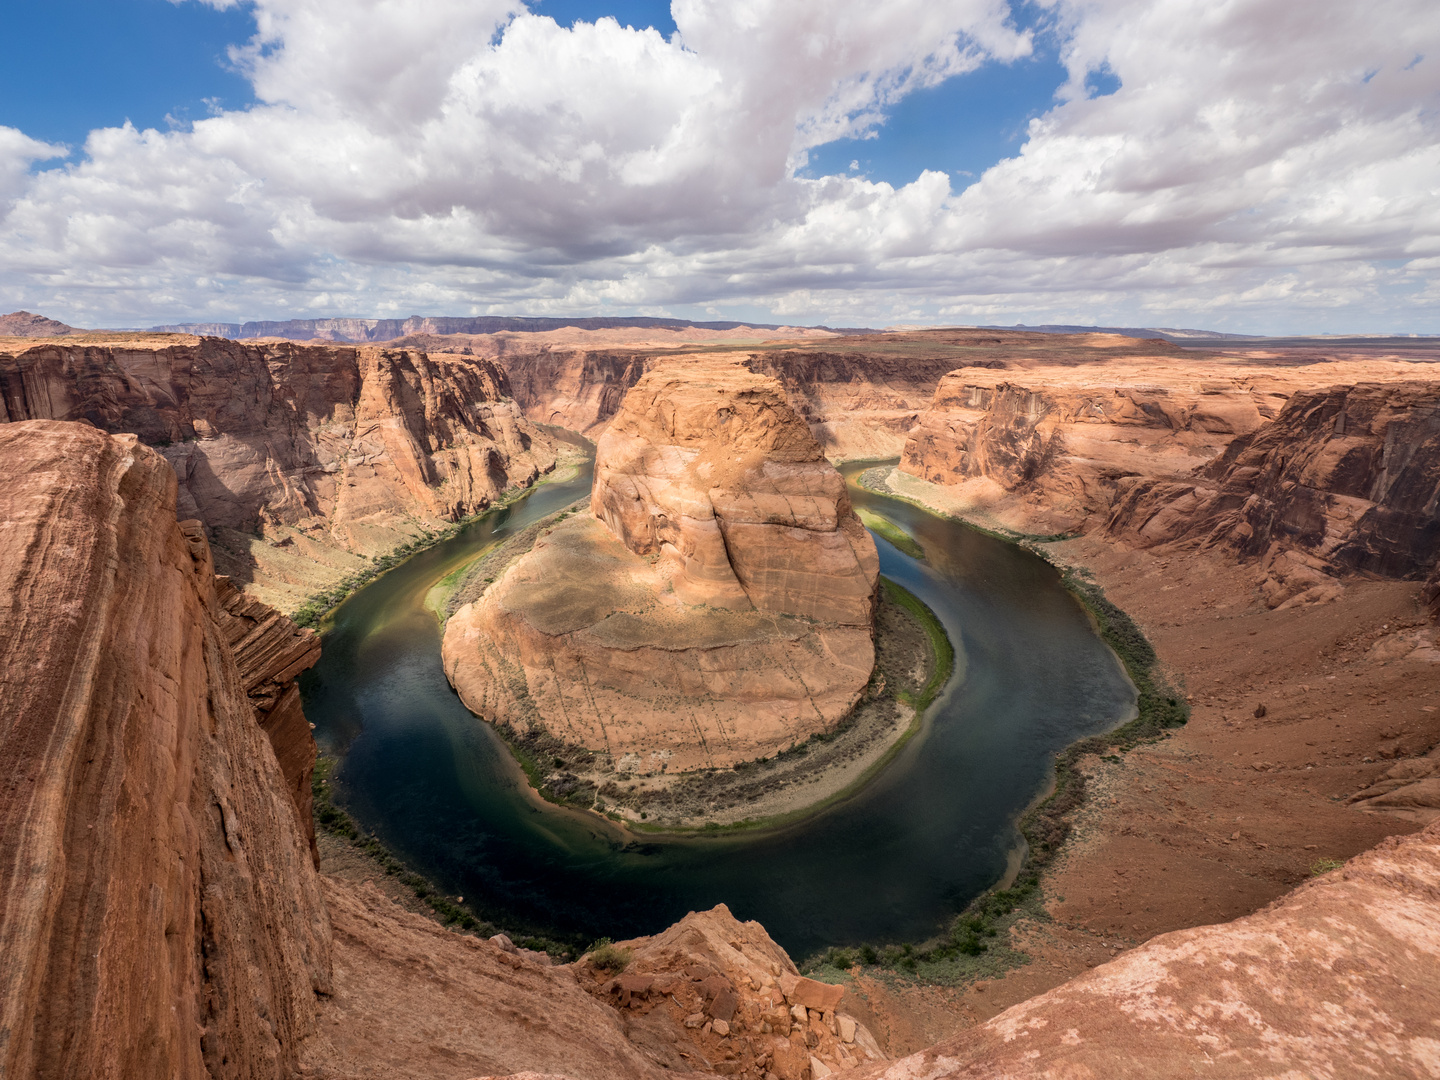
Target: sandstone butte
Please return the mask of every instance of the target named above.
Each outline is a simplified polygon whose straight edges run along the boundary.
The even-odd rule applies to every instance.
[[[857,702],[874,665],[873,622],[879,561],[873,541],[854,514],[843,482],[803,420],[788,406],[780,383],[737,366],[713,363],[666,364],[647,374],[631,389],[597,445],[591,512],[557,524],[475,601],[458,610],[447,624],[442,653],[445,671],[466,705],[479,716],[526,731],[533,727],[649,771],[721,767],[770,755],[835,726]]]
[[[366,347],[302,346],[286,342],[251,344],[178,335],[107,341],[104,335],[86,335],[83,341],[0,344],[0,420],[44,419],[86,421],[107,432],[133,434],[165,456],[179,477],[180,513],[204,521],[220,568],[256,598],[287,611],[397,546],[487,506],[506,489],[530,483],[556,464],[556,447],[551,437],[518,414],[502,371],[483,358],[430,357],[420,351]]]

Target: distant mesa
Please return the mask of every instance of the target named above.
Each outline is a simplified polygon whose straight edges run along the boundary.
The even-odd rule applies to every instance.
[[[638,380],[598,444],[591,513],[556,525],[474,602],[458,610],[447,626],[442,654],[447,675],[472,712],[524,732],[537,727],[566,742],[639,762],[643,771],[721,767],[774,754],[836,726],[857,702],[874,667],[873,621],[879,562],[874,543],[852,510],[844,482],[774,379],[734,366],[699,361],[665,363]]]
[[[155,326],[151,332],[183,333],[234,339],[281,338],[298,341],[319,340],[353,344],[391,341],[413,335],[481,335],[503,333],[540,333],[570,328],[586,330],[625,329],[692,329],[723,331],[746,327],[759,330],[782,330],[783,325],[732,321],[696,322],[682,319],[653,317],[578,317],[574,318],[489,316],[477,317],[411,317],[405,319],[355,318],[300,319],[238,323],[202,322]],[[806,328],[842,333],[873,332],[861,329]]]
[[[38,338],[60,336],[77,333],[82,331],[56,320],[22,310],[0,316],[0,337]]]

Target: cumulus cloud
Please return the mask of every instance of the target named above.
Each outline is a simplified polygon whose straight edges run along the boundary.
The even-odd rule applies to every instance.
[[[1186,312],[1211,324],[1294,330],[1321,315],[1440,331],[1432,306],[1440,233],[1440,11],[1431,0],[1395,0],[1366,10],[1340,0],[1050,0],[1047,10],[1069,76],[1050,112],[1032,121],[1022,150],[959,192],[937,171],[898,189],[851,173],[811,180],[796,175],[813,146],[874,131],[901,96],[986,63],[1016,62],[1036,45],[1000,0],[674,0],[675,35],[621,27],[611,18],[565,28],[511,0],[255,0],[258,34],[232,56],[252,81],[259,104],[164,133],[123,128],[93,131],[77,161],[35,170],[55,149],[0,128],[0,295],[94,323],[182,317],[401,312],[672,310],[719,304],[801,321],[1044,319],[1171,322]],[[1092,97],[1090,75],[1103,70],[1119,81],[1115,93]]]

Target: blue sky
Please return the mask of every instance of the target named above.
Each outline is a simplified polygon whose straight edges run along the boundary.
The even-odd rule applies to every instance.
[[[80,148],[91,129],[124,124],[163,130],[206,117],[217,108],[240,109],[255,103],[251,85],[227,58],[227,47],[248,42],[257,26],[246,4],[222,11],[194,2],[176,4],[165,0],[5,0],[6,33],[27,44],[0,64],[0,122],[44,141]],[[1028,120],[1050,108],[1066,74],[1052,42],[1041,36],[1035,56],[1008,63],[988,62],[977,70],[914,93],[897,102],[872,138],[839,140],[811,150],[805,177],[850,171],[900,186],[930,168],[950,174],[957,187],[965,187],[993,163],[1019,152]],[[565,26],[609,16],[626,26],[655,28],[668,37],[677,30],[666,0],[531,0],[530,9]],[[1034,27],[1036,10],[1020,9],[1017,25],[1023,29]]]
[[[1041,323],[1201,327],[1252,333],[1440,331],[1440,5],[1433,0],[1225,0],[675,0],[539,0],[515,18],[511,0],[3,0],[7,51],[0,73],[0,310],[30,309],[90,327],[333,315],[625,313],[834,325]],[[266,49],[238,71],[226,54],[265,26]]]

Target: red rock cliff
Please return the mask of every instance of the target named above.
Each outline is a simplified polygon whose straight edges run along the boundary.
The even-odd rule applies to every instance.
[[[215,338],[194,343],[157,347],[37,345],[17,354],[0,353],[1,419],[87,420],[106,432],[131,432],[163,453],[180,478],[179,512],[202,520],[223,543],[225,568],[264,600],[290,610],[307,594],[359,567],[360,559],[406,542],[419,531],[482,509],[505,488],[530,482],[556,462],[551,439],[519,415],[501,370],[481,358],[433,357],[411,350],[270,344],[250,345]]]
[[[1221,456],[1189,477],[1166,480],[1138,477],[1122,485],[1107,531],[1141,547],[1176,542],[1227,546],[1243,558],[1260,558],[1267,575],[1262,588],[1271,606],[1330,597],[1340,588],[1335,578],[1358,571],[1391,578],[1422,579],[1436,569],[1440,553],[1440,384],[1412,382],[1331,387],[1298,392],[1272,424],[1230,443]]]
[[[6,770],[0,792],[0,1070],[6,1076],[284,1077],[293,1071],[299,1042],[312,1027],[317,993],[330,986],[330,930],[301,815],[255,710],[228,640],[204,538],[176,523],[176,477],[163,458],[131,436],[110,436],[87,425],[41,421],[0,426],[0,504],[6,525],[0,538],[0,752]]]

